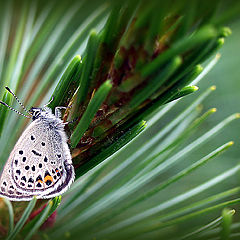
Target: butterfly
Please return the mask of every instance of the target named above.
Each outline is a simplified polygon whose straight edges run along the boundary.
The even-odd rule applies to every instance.
[[[3,169],[0,179],[0,196],[5,197],[12,201],[30,201],[34,196],[38,199],[46,199],[55,197],[64,193],[74,181],[75,174],[70,152],[67,142],[67,137],[63,127],[68,123],[64,123],[61,119],[61,109],[66,107],[55,107],[55,114],[53,114],[51,109],[47,107],[49,103],[42,108],[32,108],[28,111],[14,93],[7,87],[6,88],[15,98],[18,102],[29,115],[24,115],[11,107],[2,101],[0,103],[19,114],[32,119],[31,123],[24,131],[15,145]]]

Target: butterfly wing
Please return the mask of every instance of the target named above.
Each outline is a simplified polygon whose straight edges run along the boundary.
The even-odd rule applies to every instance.
[[[16,144],[4,168],[0,181],[0,195],[3,195],[7,197],[11,200],[30,200],[34,195],[38,198],[50,198],[61,194],[66,191],[74,179],[74,170],[72,164],[70,152],[67,143],[67,139],[63,130],[54,128],[45,122],[44,122],[39,119],[32,122],[29,126],[23,133]]]
[[[11,166],[10,162],[7,162],[4,167],[4,169],[1,176],[0,183],[0,196],[6,197],[10,200],[17,201],[28,201],[32,199],[33,195],[23,193],[18,191],[12,182],[11,175],[11,170],[10,172]]]

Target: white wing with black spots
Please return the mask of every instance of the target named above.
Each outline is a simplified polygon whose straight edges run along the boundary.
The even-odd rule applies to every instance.
[[[12,200],[30,200],[34,195],[38,198],[49,198],[60,195],[66,191],[71,183],[74,181],[74,169],[73,167],[69,148],[67,144],[67,138],[64,131],[62,120],[57,118],[51,113],[47,111],[47,118],[38,118],[31,123],[23,133],[15,145],[3,170],[0,180],[0,195],[4,196]]]

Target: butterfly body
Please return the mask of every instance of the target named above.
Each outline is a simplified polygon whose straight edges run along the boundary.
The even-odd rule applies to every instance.
[[[33,108],[29,110],[29,112],[33,121],[22,134],[15,145],[4,167],[0,180],[0,196],[6,197],[10,200],[17,201],[29,201],[35,196],[39,199],[45,199],[57,196],[65,192],[74,180],[75,175],[70,152],[67,142],[67,137],[64,130],[65,122],[64,124],[60,117],[60,112],[58,108],[56,108],[55,115],[52,113],[51,108]]]

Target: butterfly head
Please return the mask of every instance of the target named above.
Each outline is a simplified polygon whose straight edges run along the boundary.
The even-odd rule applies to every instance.
[[[40,118],[43,120],[45,119],[46,121],[46,119],[51,120],[51,118],[55,115],[52,115],[52,111],[51,109],[47,107],[41,108],[32,107],[28,112],[28,114],[29,112],[33,121]]]
[[[39,118],[42,114],[44,112],[42,108],[38,108],[32,107],[29,111],[29,112],[32,116],[32,120],[35,120]]]

